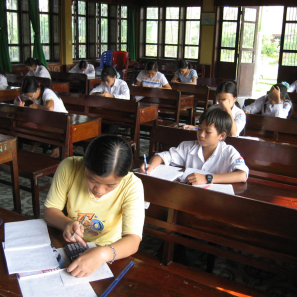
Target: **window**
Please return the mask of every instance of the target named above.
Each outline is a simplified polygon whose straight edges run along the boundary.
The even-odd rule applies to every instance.
[[[168,58],[179,59],[177,58],[193,59],[197,60],[199,55],[200,27],[201,7],[165,7],[167,8],[148,7],[146,8],[145,25],[145,39],[144,56],[149,57]],[[165,21],[163,26],[163,20]]]
[[[128,19],[127,21],[128,15],[128,11],[127,6],[118,6],[118,50],[123,51],[127,51],[127,32]]]
[[[72,31],[73,53],[73,59],[84,59],[87,57],[86,52],[86,48],[87,36],[86,31],[87,33],[87,17],[86,2],[82,1],[74,1],[72,7]]]
[[[146,9],[146,13],[145,40],[145,56],[152,57],[157,57],[158,53],[157,51],[158,45],[158,41],[159,21],[159,8],[155,7],[149,7]]]
[[[282,63],[283,66],[297,66],[297,7],[287,7],[285,25],[285,30],[283,46]]]
[[[9,51],[11,62],[24,62],[29,57],[33,56],[34,34],[29,18],[28,3],[28,0],[19,1],[21,0],[6,0],[7,31]],[[39,0],[40,22],[40,37],[45,57],[47,61],[59,61],[60,57],[59,12],[59,0]],[[53,24],[50,27],[49,24]]]
[[[108,5],[106,4],[101,4],[97,3],[96,6],[96,11],[97,25],[96,29],[97,43],[97,48],[98,58],[103,52],[108,50]]]
[[[187,7],[186,12],[185,36],[184,57],[186,59],[197,59],[199,54],[200,29],[200,25],[201,9],[200,7]]]
[[[237,31],[239,11],[239,8],[235,7],[225,7],[224,6],[223,11],[222,32],[221,43],[220,62],[235,62],[236,42]]]

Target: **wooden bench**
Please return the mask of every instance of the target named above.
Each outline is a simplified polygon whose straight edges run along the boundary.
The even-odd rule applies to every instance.
[[[77,73],[73,73],[57,72],[50,71],[50,74],[53,82],[69,82],[70,84],[70,92],[86,94],[88,94],[88,78],[86,74]]]
[[[81,114],[93,117],[100,117],[103,124],[114,125],[125,128],[130,128],[131,132],[130,137],[126,136],[124,137],[134,150],[134,158],[139,159],[139,136],[140,122],[139,103],[129,100],[101,97],[94,95],[87,95],[68,93],[58,93],[57,94],[62,100],[68,112],[72,113]]]
[[[177,90],[181,91],[182,94],[185,94],[194,95],[194,104],[193,119],[192,123],[194,126],[199,119],[201,115],[208,107],[208,105],[212,105],[214,104],[213,100],[209,100],[209,87],[205,85],[194,85],[178,83],[170,83],[171,86],[173,90]],[[187,112],[183,110],[180,113],[181,117],[183,117],[187,116]]]
[[[274,117],[258,115],[254,114],[246,114],[246,125],[244,131],[244,136],[249,136],[258,137],[270,141],[281,142],[285,142],[295,144],[297,143],[297,137],[296,120],[290,119],[286,119]]]
[[[181,245],[261,269],[296,279],[297,274],[296,270],[285,267],[275,263],[274,261],[281,262],[291,265],[297,265],[297,230],[293,227],[297,222],[297,210],[238,196],[211,191],[191,186],[162,180],[145,175],[135,174],[143,181],[145,200],[151,203],[150,207],[146,210],[144,233],[157,238],[165,240],[161,261],[163,265],[173,266],[175,244]],[[245,253],[234,252],[232,248],[243,252]],[[251,258],[250,254],[259,256]],[[183,271],[188,271],[186,266]],[[197,239],[203,240],[207,242],[195,240]],[[265,258],[273,261],[266,261]]]
[[[42,177],[54,174],[61,160],[68,156],[69,152],[69,134],[70,116],[62,113],[39,110],[5,104],[0,104],[0,133],[7,134],[38,142],[44,143],[61,147],[60,159],[52,158],[48,156],[35,153],[19,149],[18,152],[18,158],[19,176],[30,179],[30,188],[20,185],[21,189],[28,191],[32,193],[32,197],[34,217],[37,218],[40,216],[39,193],[40,192],[50,187],[50,184],[39,187],[38,182]],[[10,173],[10,168],[9,164],[1,164],[0,169]],[[8,182],[1,180],[2,183],[9,184]]]
[[[142,96],[144,97],[141,102],[157,104],[159,105],[159,115],[163,118],[158,120],[158,125],[173,127],[177,127],[179,124],[180,111],[183,109],[188,109],[189,117],[190,124],[192,120],[193,106],[193,102],[191,106],[191,103],[187,99],[183,99],[180,91],[175,90],[154,88],[143,87],[139,87],[131,86],[130,89],[131,101],[136,101],[135,96]],[[146,126],[152,126],[152,123],[147,123]]]
[[[297,185],[297,146],[293,145],[287,145],[269,142],[246,139],[238,137],[227,137],[226,142],[236,148],[244,159],[246,164],[250,170],[249,176],[292,185]],[[171,147],[176,147],[183,141],[193,141],[197,140],[197,131],[193,130],[186,130],[157,126],[152,129],[151,134],[149,156],[151,157],[157,152],[168,150]]]
[[[12,88],[10,89],[0,90],[0,102],[11,101],[15,99],[19,96],[21,95],[21,89],[19,88]]]

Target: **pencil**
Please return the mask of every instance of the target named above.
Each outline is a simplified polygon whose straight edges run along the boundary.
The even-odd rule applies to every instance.
[[[134,261],[131,261],[126,267],[120,274],[112,283],[101,296],[102,297],[106,297],[118,283],[128,271],[134,264]]]
[[[79,227],[82,226],[87,218],[87,215],[85,215],[82,219],[79,225]],[[73,240],[76,234],[77,234],[75,231],[71,238]]]

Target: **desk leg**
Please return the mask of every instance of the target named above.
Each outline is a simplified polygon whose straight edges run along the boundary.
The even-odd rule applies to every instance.
[[[18,166],[16,148],[12,153],[12,161],[10,162],[12,181],[13,198],[14,206],[14,210],[19,213],[21,213],[21,201],[20,196],[19,181]]]

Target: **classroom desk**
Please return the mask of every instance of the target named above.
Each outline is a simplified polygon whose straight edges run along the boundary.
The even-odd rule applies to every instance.
[[[14,210],[20,213],[21,213],[21,201],[20,197],[19,180],[18,170],[17,149],[17,138],[15,137],[0,134],[0,164],[2,164],[8,162],[10,163],[12,182],[12,189],[14,206]]]
[[[153,104],[145,103],[140,102],[139,106],[140,120],[140,124],[143,124],[149,122],[154,121],[158,119],[158,106],[157,104]]]
[[[69,92],[70,88],[70,83],[68,82],[60,82],[52,81],[51,85],[51,89],[54,91],[67,92]]]
[[[119,275],[129,262],[133,260],[135,264],[111,292],[108,296],[112,297],[141,296],[146,297],[161,296],[165,296],[206,297],[204,296],[212,297],[219,296],[223,297],[231,295],[217,289],[211,288],[194,281],[187,279],[176,274],[165,271],[147,262],[129,256],[128,258],[120,260],[114,262],[110,267],[115,277]],[[16,275],[8,275],[4,255],[2,251],[0,254],[0,296],[10,297],[21,296],[21,292],[18,283]],[[0,227],[0,240],[4,243],[4,223],[27,220],[28,218],[22,215],[0,208],[0,216],[3,221],[3,223]],[[52,227],[48,227],[50,237],[53,244],[56,248],[64,247],[67,243],[63,240],[62,232]],[[112,282],[114,278],[93,282],[91,284],[97,296],[100,296],[108,287]]]
[[[88,79],[88,95],[92,89],[93,89],[96,84],[101,84],[102,81],[101,78],[90,78],[92,79]]]
[[[26,77],[30,77],[30,76],[18,76],[14,74],[7,74],[7,77],[8,85],[12,86],[16,86],[21,87],[23,81]],[[48,88],[51,88],[51,79],[42,77],[34,77],[37,81],[43,85]]]
[[[0,91],[0,102],[9,101],[16,99],[17,97],[21,95],[21,89],[18,87],[8,87],[7,89],[1,90]]]
[[[92,138],[96,137],[100,135],[101,135],[101,118],[91,117],[83,115],[75,114],[70,114],[70,129],[69,152],[69,156],[73,156],[73,143],[74,143]]]

